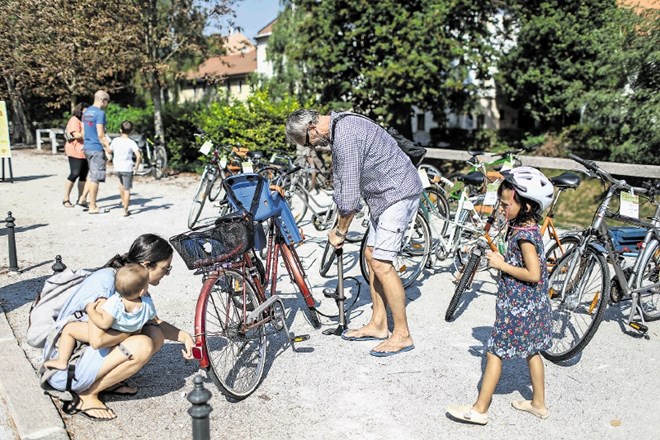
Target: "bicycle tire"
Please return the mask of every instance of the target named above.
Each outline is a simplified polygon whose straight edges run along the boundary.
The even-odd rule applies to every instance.
[[[321,326],[316,310],[316,304],[309,287],[306,281],[303,268],[297,253],[292,245],[287,245],[283,242],[280,247],[280,252],[291,279],[298,288],[304,300],[306,307],[303,309],[311,325],[315,328],[320,328]]]
[[[335,259],[335,249],[328,241],[326,243],[321,260],[321,264],[319,268],[319,272],[320,276],[325,277],[329,271],[333,264]]]
[[[580,243],[580,237],[575,235],[565,235],[559,237],[561,245],[561,248],[555,240],[553,244],[545,251],[546,263],[548,269],[548,273],[550,274],[560,258],[564,255],[574,247]]]
[[[157,145],[154,149],[154,158],[152,166],[152,173],[153,177],[157,180],[161,179],[164,175],[164,171],[167,167],[168,162],[166,149],[162,145]]]
[[[252,284],[240,273],[232,270],[226,270],[210,287],[207,291],[202,293],[206,296],[204,318],[204,343],[210,364],[207,370],[210,377],[225,395],[237,400],[243,400],[254,391],[262,380],[266,358],[266,334],[263,324],[244,330],[244,301],[247,312],[254,309],[259,303],[258,297]]]
[[[443,237],[446,235],[449,225],[449,205],[443,193],[438,189],[434,187],[425,188],[424,193],[420,198],[420,205],[427,218],[431,230],[432,244],[432,249],[437,249],[439,236]]]
[[[225,199],[226,197],[226,192],[224,191],[223,180],[219,173],[222,172],[218,170],[213,176],[213,180],[210,186],[210,189],[208,193],[208,198],[210,202],[214,202],[220,197],[221,193]]]
[[[401,250],[393,263],[395,270],[401,279],[404,289],[412,285],[419,276],[425,267],[430,255],[431,247],[431,235],[428,223],[422,214],[418,211],[414,216],[413,235],[409,241]],[[366,244],[368,240],[368,230],[363,237],[360,249],[360,269],[363,277],[366,283],[370,285],[368,264],[366,262]],[[405,262],[408,258],[418,258],[414,264],[413,269],[409,270]]]
[[[205,168],[198,185],[196,191],[195,197],[193,198],[193,202],[191,206],[188,218],[188,228],[193,229],[198,220],[205,203],[211,182],[209,180],[208,174],[208,169]]]
[[[660,242],[654,239],[649,242],[645,249],[636,284],[637,288],[646,288],[639,293],[639,304],[645,321],[652,321],[660,319],[660,287],[657,286],[660,269]],[[645,287],[650,285],[655,285],[655,287]]]
[[[454,319],[454,315],[460,300],[467,288],[471,285],[478,268],[482,255],[479,253],[473,253],[464,268],[461,278],[456,287],[453,295],[448,305],[445,315],[445,321],[449,322]]]
[[[299,224],[304,218],[307,211],[308,197],[305,191],[298,185],[289,190],[285,190],[285,200],[290,209],[296,223]]]
[[[556,265],[549,277],[548,290],[552,311],[552,346],[541,353],[545,358],[553,362],[563,361],[573,357],[582,351],[594,336],[599,326],[608,303],[610,294],[610,278],[607,263],[603,255],[590,245],[584,250],[584,255],[580,256],[577,247],[563,256]],[[592,277],[596,283],[592,288],[593,293],[583,292],[591,283]],[[567,274],[571,274],[573,278],[566,284],[568,292],[563,291]],[[600,275],[593,276],[596,266],[600,269]]]

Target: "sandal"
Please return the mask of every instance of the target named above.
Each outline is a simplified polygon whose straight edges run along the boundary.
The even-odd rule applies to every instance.
[[[122,381],[103,391],[102,393],[119,395],[126,396],[130,396],[137,395],[138,391],[137,387],[131,386],[126,381]],[[131,391],[122,391],[121,392],[122,388],[128,388],[133,390]]]
[[[66,208],[72,208],[75,206],[68,200],[64,200],[62,203],[62,205]]]
[[[75,393],[71,392],[73,398],[72,400],[63,402],[62,408],[63,412],[69,415],[73,415],[80,411],[78,407],[80,403],[80,399],[78,395]]]
[[[84,409],[78,409],[77,413],[93,421],[110,421],[116,419],[117,417],[116,413],[108,406],[102,407],[96,407]],[[106,411],[111,417],[101,417],[90,414],[90,411]]]
[[[84,209],[88,209],[89,207],[89,206],[87,202],[77,202],[77,206],[79,206],[83,208]]]

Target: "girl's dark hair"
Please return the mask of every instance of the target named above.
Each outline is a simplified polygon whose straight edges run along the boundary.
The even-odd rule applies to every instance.
[[[498,197],[501,197],[503,190],[508,189],[513,191],[514,199],[520,206],[520,210],[516,218],[512,221],[514,224],[521,225],[531,221],[538,223],[542,220],[540,205],[535,201],[526,198],[520,195],[520,192],[511,183],[504,179],[498,188]]]
[[[87,103],[83,102],[79,102],[74,108],[72,115],[78,118],[78,119],[82,120],[83,110],[84,109],[85,109],[90,106]]]
[[[110,267],[117,269],[129,263],[140,263],[149,262],[149,266],[153,267],[159,262],[167,259],[172,255],[173,251],[172,247],[166,240],[155,234],[143,234],[136,239],[131,246],[128,253],[121,255],[117,254],[111,260],[106,263],[104,267]]]

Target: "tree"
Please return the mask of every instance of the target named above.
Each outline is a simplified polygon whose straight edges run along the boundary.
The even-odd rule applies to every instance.
[[[519,30],[516,45],[504,55],[499,66],[502,79],[501,84],[515,106],[531,117],[535,124],[534,131],[562,133],[566,143],[580,153],[597,159],[659,163],[656,152],[660,141],[660,129],[658,125],[660,110],[658,61],[660,57],[659,15],[657,10],[637,11],[618,6],[614,0],[595,0],[588,2],[564,2],[556,0],[537,0],[518,4],[513,9]]]
[[[138,37],[135,31],[135,7],[130,0],[104,2],[104,8],[94,8],[83,2],[48,0],[4,0],[0,21],[0,70],[4,78],[5,93],[10,97],[14,127],[15,140],[33,141],[26,103],[38,98],[47,102],[49,106],[57,108],[69,102],[72,108],[80,96],[89,96],[98,89],[116,90],[129,82],[138,60],[135,49]]]
[[[206,41],[204,34],[205,27],[212,24],[220,28],[219,19],[227,19],[231,27],[233,14],[233,5],[236,0],[136,0],[142,25],[141,31],[143,44],[140,49],[143,59],[141,69],[143,86],[149,92],[154,108],[154,121],[156,136],[164,142],[164,129],[162,119],[162,109],[164,98],[164,91],[168,81],[179,74],[181,66],[186,66],[186,61],[205,53]]]
[[[349,0],[300,0],[285,2],[286,9],[275,28],[270,56],[275,60],[278,74],[304,98],[317,97],[321,103],[337,108],[352,107],[410,134],[410,117],[413,105],[432,112],[439,124],[444,123],[446,110],[464,111],[472,106],[479,89],[477,82],[487,78],[493,55],[492,34],[489,28],[496,18],[496,9],[491,2],[427,0],[412,0],[408,1],[382,0],[377,2]]]

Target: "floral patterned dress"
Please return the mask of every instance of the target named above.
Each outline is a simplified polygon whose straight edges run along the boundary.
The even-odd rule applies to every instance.
[[[496,304],[496,320],[488,342],[488,351],[503,359],[524,358],[551,347],[551,310],[548,294],[548,275],[543,246],[542,238],[538,225],[528,228],[511,228],[509,234],[505,259],[507,263],[517,267],[524,266],[520,245],[520,241],[528,241],[535,245],[539,258],[541,269],[541,280],[537,283],[527,283],[502,272],[498,285],[498,292]]]

